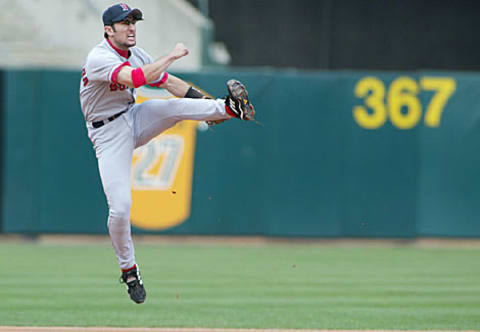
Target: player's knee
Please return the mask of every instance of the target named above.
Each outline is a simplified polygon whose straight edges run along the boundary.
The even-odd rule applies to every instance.
[[[109,223],[113,223],[111,222],[118,223],[128,223],[130,218],[131,201],[129,200],[125,200],[121,202],[115,202],[117,203],[111,205],[109,211]]]

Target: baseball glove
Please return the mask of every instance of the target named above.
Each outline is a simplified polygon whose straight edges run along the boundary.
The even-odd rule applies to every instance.
[[[245,121],[250,121],[254,120],[255,110],[253,106],[250,102],[248,96],[248,92],[245,86],[241,82],[237,80],[232,79],[227,82],[228,94],[226,98],[225,102],[229,109],[236,117]]]
[[[237,80],[231,79],[227,83],[228,94],[225,99],[225,103],[228,113],[232,116],[240,119],[246,121],[257,121],[254,119],[255,111],[253,106],[250,102],[248,96],[248,92],[245,87],[241,82]],[[223,119],[219,120],[205,121],[210,126],[218,125],[230,119]]]

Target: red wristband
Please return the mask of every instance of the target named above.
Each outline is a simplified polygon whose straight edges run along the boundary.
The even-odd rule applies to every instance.
[[[131,73],[132,81],[135,88],[137,88],[146,84],[147,83],[146,80],[144,73],[141,67],[139,67],[131,71]]]
[[[164,72],[162,79],[158,82],[157,83],[149,84],[150,86],[155,87],[159,87],[163,84],[165,83],[168,78],[168,73],[166,72]]]

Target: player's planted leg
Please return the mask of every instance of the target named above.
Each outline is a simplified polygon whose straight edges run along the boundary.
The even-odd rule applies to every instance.
[[[127,285],[127,289],[131,299],[135,302],[139,304],[143,303],[146,297],[146,293],[139,271],[137,264],[134,267],[126,271],[122,271],[121,281]]]

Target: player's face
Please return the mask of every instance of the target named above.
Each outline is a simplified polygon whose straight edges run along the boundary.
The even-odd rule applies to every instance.
[[[114,23],[113,28],[113,36],[112,40],[115,45],[121,49],[128,49],[128,48],[136,45],[136,23],[137,21],[133,18],[129,17],[124,20],[120,22]]]

